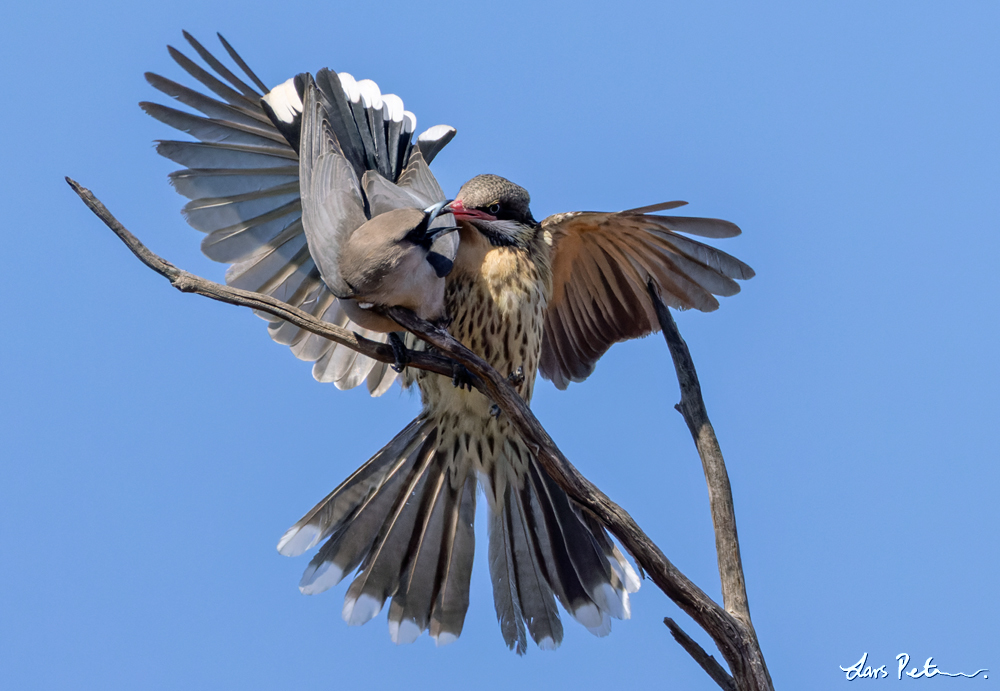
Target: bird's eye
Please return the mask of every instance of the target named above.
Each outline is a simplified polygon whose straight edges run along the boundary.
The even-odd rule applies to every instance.
[[[488,208],[489,214],[496,216],[499,212],[501,207],[499,203],[492,203]]]

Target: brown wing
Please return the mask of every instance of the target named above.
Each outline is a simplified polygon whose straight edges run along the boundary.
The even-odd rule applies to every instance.
[[[577,212],[553,215],[542,222],[543,229],[552,235],[553,292],[545,317],[540,366],[540,374],[564,390],[570,381],[582,381],[593,372],[596,362],[612,344],[660,330],[646,284],[651,280],[667,305],[680,309],[694,308],[707,312],[718,308],[717,296],[730,296],[741,290],[733,279],[745,280],[755,276],[751,267],[725,253],[677,233],[681,232],[713,238],[734,237],[742,232],[735,224],[716,219],[660,216],[641,213],[673,207],[670,203],[615,213]]]

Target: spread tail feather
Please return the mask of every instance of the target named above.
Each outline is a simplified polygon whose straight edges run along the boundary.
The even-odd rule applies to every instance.
[[[280,553],[294,557],[326,540],[306,569],[299,586],[303,594],[319,594],[340,582],[345,576],[359,569],[346,593],[342,615],[347,624],[360,625],[375,617],[390,598],[388,625],[393,642],[410,643],[427,630],[439,646],[453,641],[461,634],[468,605],[474,546],[476,479],[469,444],[458,444],[452,427],[422,414],[283,535],[277,547]],[[488,556],[497,615],[505,643],[518,654],[526,653],[528,634],[543,649],[556,649],[564,638],[557,602],[595,635],[608,635],[611,618],[627,619],[630,615],[629,594],[638,588],[639,578],[594,515],[572,501],[544,471],[520,439],[504,439],[491,471],[479,476],[490,499]]]
[[[481,476],[489,496],[496,497],[491,506],[489,555],[496,611],[507,646],[519,654],[526,652],[525,626],[541,649],[555,649],[563,639],[563,629],[555,605],[556,599],[576,619],[595,635],[604,636],[610,632],[610,618],[627,619],[631,616],[628,593],[638,589],[638,576],[594,516],[571,500],[546,473],[523,445],[512,441],[506,445],[503,467],[523,469],[500,481],[504,487],[492,487],[493,477]]]
[[[389,630],[394,643],[411,642],[427,629],[441,646],[459,637],[468,606],[474,547],[475,482],[463,460],[455,457],[451,448],[442,446],[436,422],[421,416],[285,533],[277,546],[280,553],[294,557],[329,537],[307,568],[300,582],[300,591],[311,595],[326,591],[360,566],[360,570],[348,589],[342,613],[347,624],[360,625],[376,616],[390,597]]]

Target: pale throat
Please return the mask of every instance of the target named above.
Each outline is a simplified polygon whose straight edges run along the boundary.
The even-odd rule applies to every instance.
[[[530,317],[523,312],[532,311],[537,307],[544,310],[546,299],[546,287],[540,280],[539,273],[531,256],[526,250],[512,247],[499,247],[487,252],[480,268],[480,273],[496,307],[506,319]]]

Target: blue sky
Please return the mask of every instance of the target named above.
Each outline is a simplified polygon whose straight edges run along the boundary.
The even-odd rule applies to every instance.
[[[268,84],[328,65],[400,94],[423,128],[443,121],[459,132],[433,166],[446,192],[482,171],[506,175],[531,191],[535,217],[574,209],[615,210],[672,199],[689,200],[688,213],[736,221],[745,235],[720,243],[759,274],[714,314],[681,314],[677,320],[695,358],[732,479],[752,614],[777,688],[839,689],[848,684],[840,670],[866,653],[893,676],[899,652],[951,672],[1000,667],[996,641],[998,552],[997,381],[1000,142],[1000,11],[994,3],[520,3],[475,8],[468,3],[178,2],[156,4],[43,2],[7,9],[0,58],[6,96],[2,119],[5,326],[0,344],[0,547],[0,687],[22,689],[423,688],[716,688],[669,637],[661,618],[673,616],[703,644],[709,639],[648,581],[633,600],[633,617],[599,640],[571,622],[560,651],[516,657],[505,649],[492,609],[482,521],[469,617],[459,643],[436,650],[426,636],[403,648],[390,643],[383,616],[358,629],[339,619],[345,585],[318,597],[302,597],[295,586],[308,560],[282,558],[273,547],[284,530],[416,415],[418,400],[394,391],[379,399],[318,384],[250,312],[178,293],[132,258],[64,185],[64,174],[91,188],[150,247],[183,268],[219,281],[224,268],[203,257],[165,176],[176,166],[156,155],[150,142],[174,135],[135,106],[158,95],[141,77],[146,70],[181,78],[164,47],[187,29],[208,44],[220,30]],[[589,381],[563,392],[541,383],[533,408],[569,459],[633,515],[679,568],[718,597],[713,537],[701,467],[675,404],[679,396],[663,339],[654,337],[612,348]],[[982,680],[895,681],[958,688]]]

